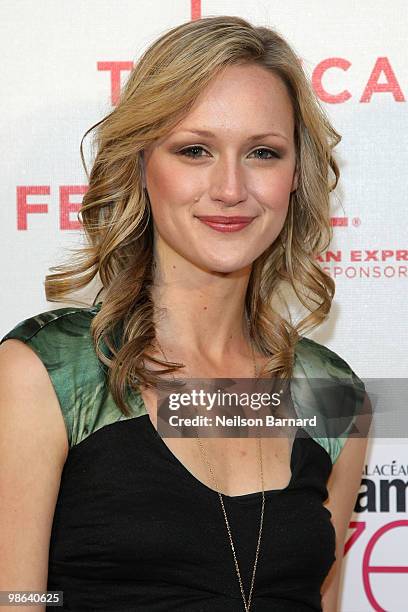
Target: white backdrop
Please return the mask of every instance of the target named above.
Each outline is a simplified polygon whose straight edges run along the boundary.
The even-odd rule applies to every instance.
[[[232,13],[247,18],[255,24],[273,26],[295,47],[318,95],[343,139],[336,151],[342,175],[333,203],[334,241],[324,264],[338,283],[331,318],[311,336],[339,353],[362,378],[407,378],[407,280],[408,272],[407,131],[408,59],[406,49],[408,34],[408,13],[406,0],[329,3],[325,0],[276,2],[255,0],[86,0],[2,0],[0,7],[2,61],[0,65],[2,89],[1,136],[2,140],[1,273],[1,335],[22,319],[59,306],[44,300],[43,280],[49,266],[60,261],[64,248],[76,245],[79,234],[75,218],[86,182],[79,155],[79,145],[83,132],[111,109],[132,65],[147,45],[167,29],[194,17]],[[369,450],[362,489],[374,490],[375,508],[354,513],[343,573],[342,612],[379,611],[394,612],[406,610],[405,597],[408,567],[407,487],[402,503],[392,491],[388,510],[380,506],[380,488],[396,478],[407,484],[408,464],[406,440],[374,441]]]

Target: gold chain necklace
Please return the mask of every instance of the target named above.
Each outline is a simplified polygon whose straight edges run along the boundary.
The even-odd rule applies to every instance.
[[[260,468],[260,473],[262,488],[262,502],[260,524],[255,561],[253,569],[250,591],[248,601],[246,599],[234,546],[230,528],[222,497],[222,493],[219,491],[214,472],[206,456],[201,440],[197,433],[197,438],[204,460],[208,467],[221,503],[232,551],[236,570],[240,587],[241,593],[243,599],[245,612],[250,612],[251,601],[260,546],[262,532],[264,513],[265,498],[264,489],[261,440],[257,432],[258,442],[258,449]],[[251,343],[252,357],[254,369],[254,377],[256,380],[258,374],[252,341]],[[162,348],[157,338],[155,339],[166,361],[169,361]]]

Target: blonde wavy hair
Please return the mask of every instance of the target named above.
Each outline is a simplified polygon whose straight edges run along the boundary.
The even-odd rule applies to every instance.
[[[315,258],[328,247],[332,237],[329,195],[338,183],[339,170],[331,151],[341,140],[321,106],[295,52],[279,33],[269,27],[256,27],[238,16],[210,16],[178,25],[162,35],[146,50],[133,69],[114,109],[84,134],[81,143],[81,157],[90,184],[77,217],[82,222],[87,244],[76,249],[68,262],[50,268],[53,273],[45,277],[46,298],[52,302],[76,301],[68,298],[74,291],[84,288],[98,275],[102,286],[94,301],[103,293],[102,305],[92,320],[91,333],[98,358],[107,366],[109,388],[117,405],[126,416],[131,414],[125,397],[127,390],[143,385],[160,386],[161,375],[177,371],[183,364],[158,360],[147,353],[155,341],[155,306],[151,297],[153,278],[153,226],[148,195],[142,184],[142,159],[144,147],[165,135],[187,115],[199,95],[221,70],[229,65],[250,63],[262,66],[281,78],[287,89],[294,110],[296,159],[299,186],[291,193],[287,217],[280,235],[253,264],[245,300],[250,335],[257,350],[269,358],[265,372],[281,378],[291,377],[296,343],[301,335],[322,323],[329,313],[335,290],[334,280],[322,270]],[[283,282],[287,282],[309,314],[297,323],[279,313],[271,302]],[[96,155],[89,175],[84,159],[83,139],[96,128]],[[146,358],[164,368],[155,372],[146,366]]]

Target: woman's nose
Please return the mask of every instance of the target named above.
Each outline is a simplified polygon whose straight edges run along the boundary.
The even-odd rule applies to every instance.
[[[211,183],[210,194],[213,199],[222,201],[228,204],[233,205],[246,199],[247,195],[246,180],[245,170],[241,165],[238,159],[218,160],[212,170],[210,179]]]

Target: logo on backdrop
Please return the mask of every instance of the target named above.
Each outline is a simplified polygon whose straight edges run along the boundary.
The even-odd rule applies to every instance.
[[[382,607],[379,598],[385,596],[387,592],[382,582],[382,588],[374,590],[374,586],[380,585],[371,577],[379,574],[390,575],[401,575],[401,581],[404,575],[408,573],[408,565],[393,565],[393,555],[387,556],[387,550],[391,548],[390,544],[391,538],[397,537],[402,550],[407,550],[408,544],[408,519],[398,519],[383,524],[372,533],[370,526],[365,520],[350,522],[351,535],[345,544],[344,555],[348,552],[361,537],[363,544],[362,560],[361,565],[363,586],[367,599],[375,611],[386,612],[389,608]],[[408,484],[408,464],[400,462],[394,458],[386,463],[365,465],[360,490],[355,508],[355,512],[362,514],[367,513],[380,513],[385,516],[389,513],[400,513],[406,517]],[[392,584],[395,589],[395,578]]]

